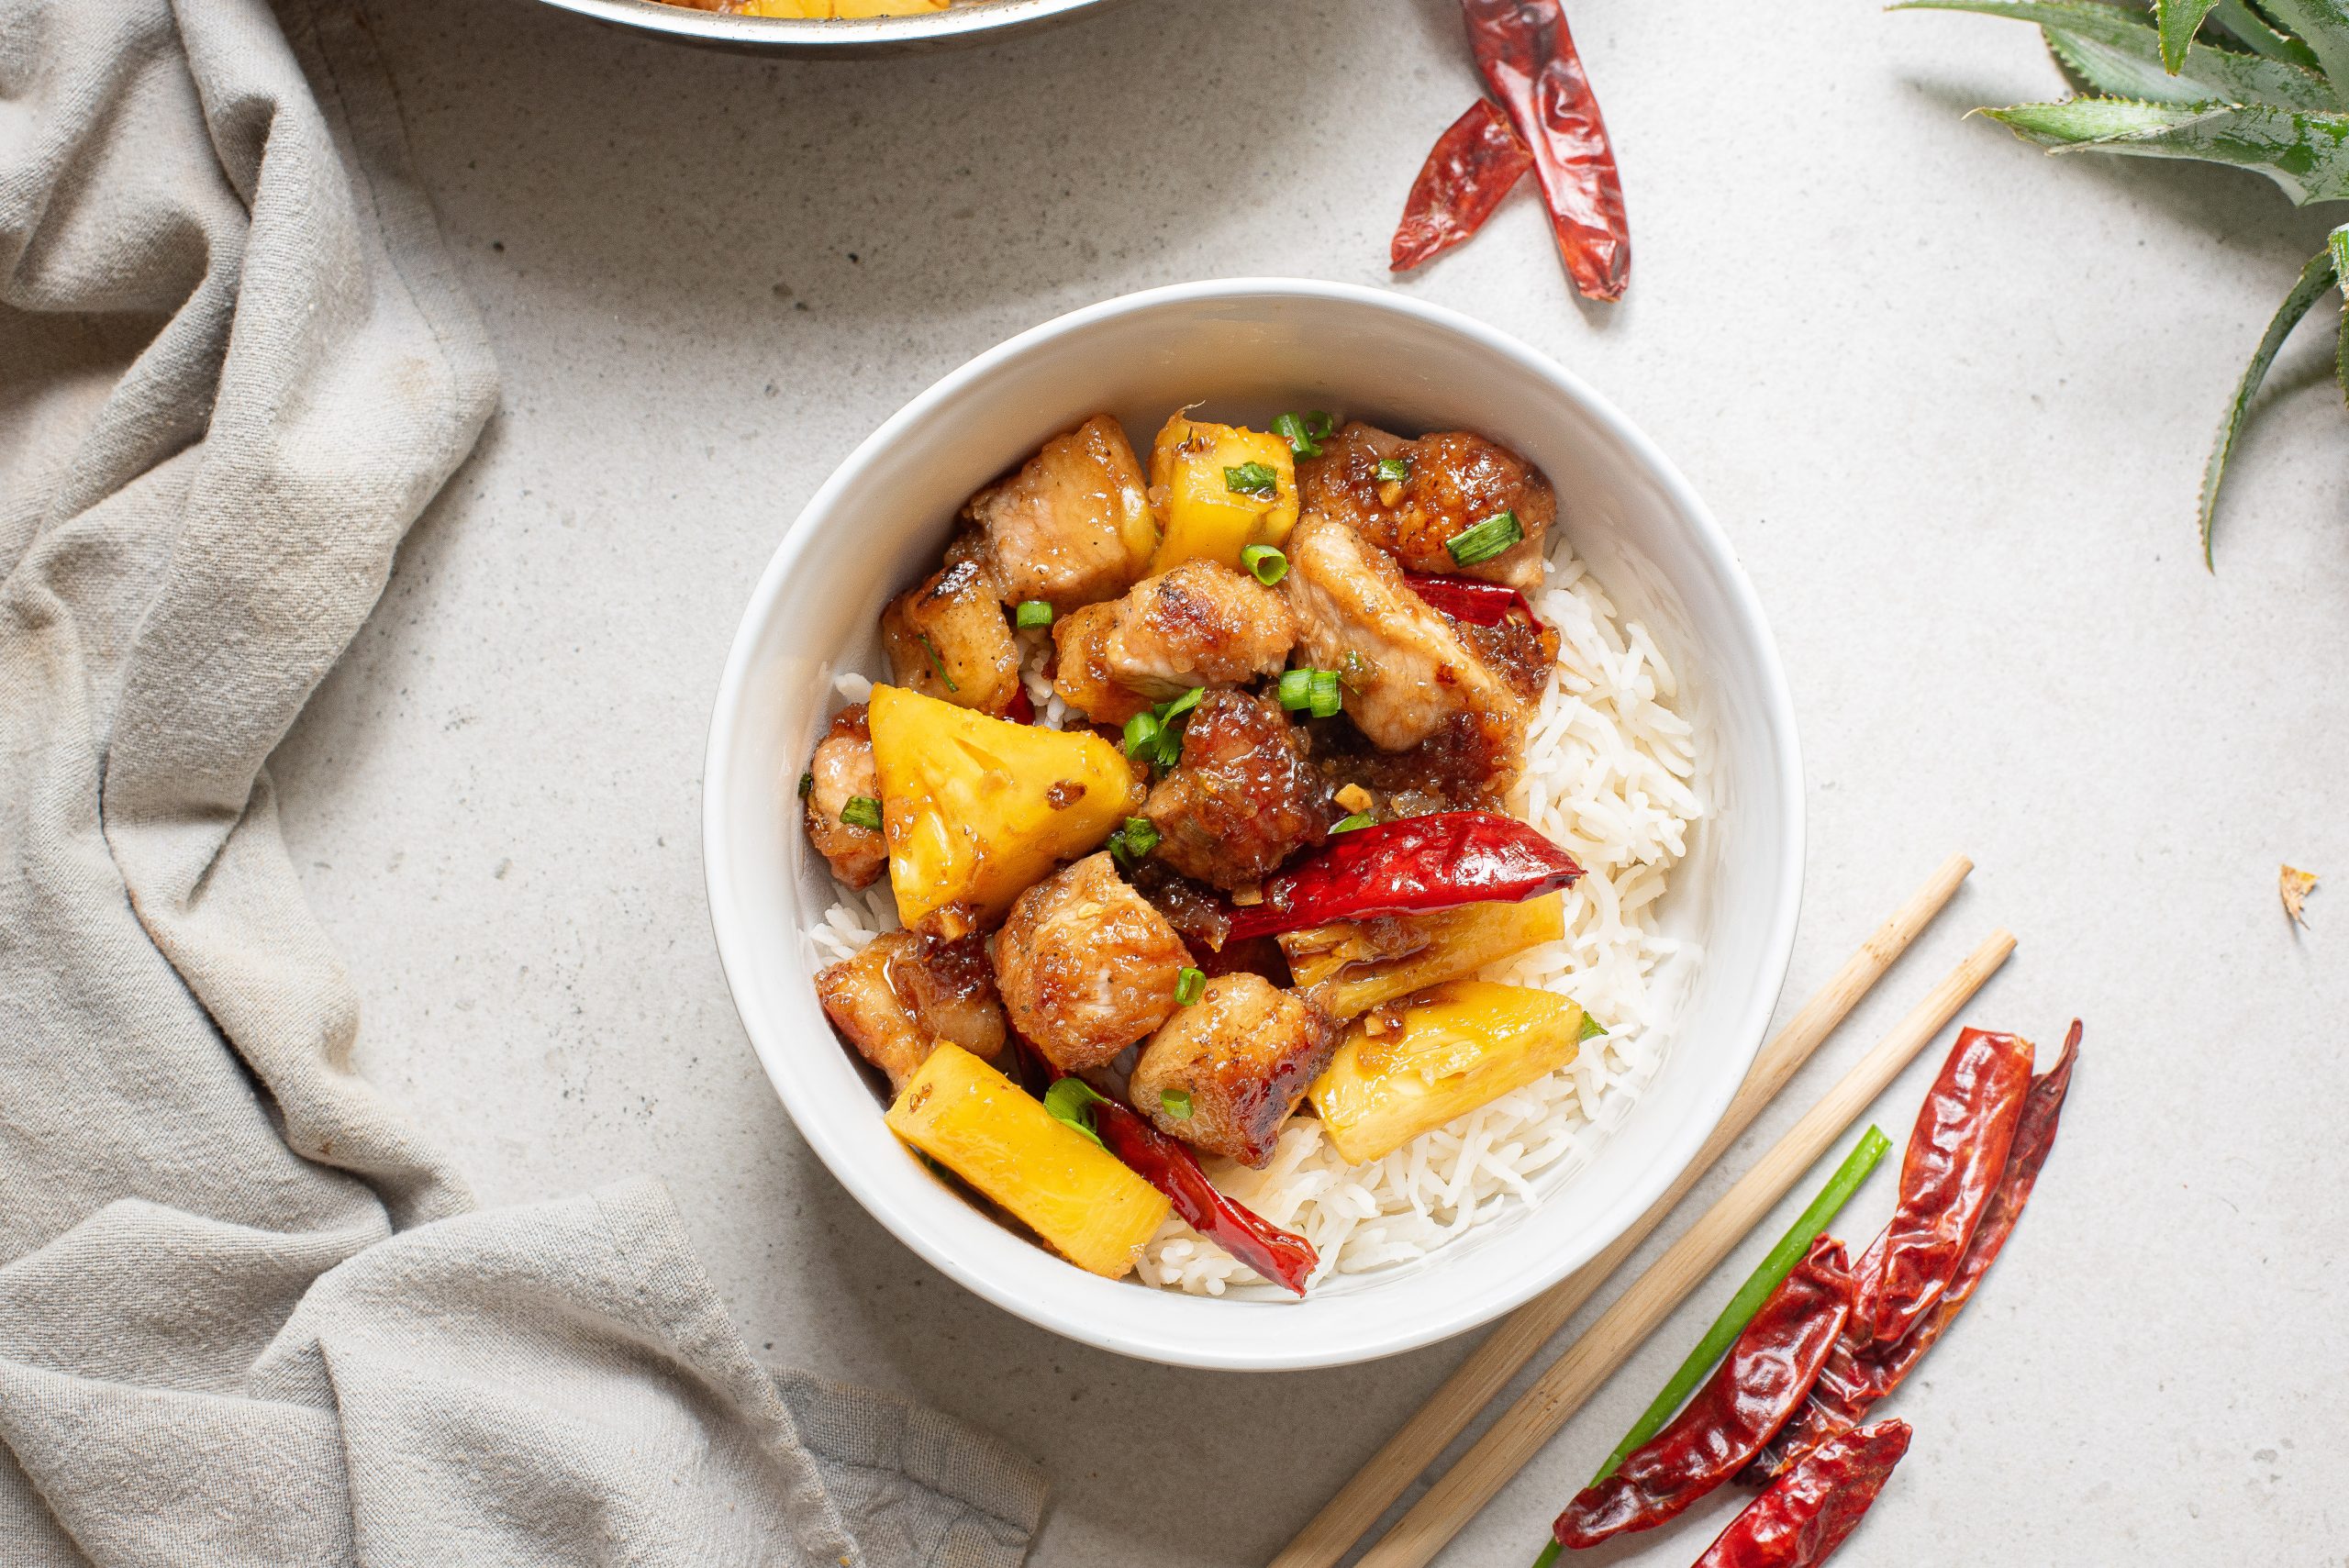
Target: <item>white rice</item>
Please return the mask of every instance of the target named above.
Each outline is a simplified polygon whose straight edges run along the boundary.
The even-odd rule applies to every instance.
[[[1564,896],[1566,937],[1494,965],[1485,977],[1571,995],[1610,1032],[1587,1043],[1573,1063],[1371,1163],[1352,1167],[1339,1158],[1309,1115],[1291,1118],[1263,1172],[1212,1158],[1206,1164],[1217,1185],[1271,1221],[1307,1236],[1321,1256],[1314,1280],[1408,1264],[1517,1205],[1532,1203],[1582,1169],[1605,1138],[1622,1123],[1660,1065],[1667,1044],[1672,967],[1694,962],[1697,953],[1656,931],[1655,910],[1703,806],[1695,793],[1692,727],[1676,712],[1677,681],[1643,626],[1622,620],[1581,562],[1561,548],[1532,603],[1538,616],[1560,631],[1561,652],[1529,729],[1527,766],[1508,806],[1564,848],[1588,873]],[[1263,1281],[1180,1220],[1171,1220],[1145,1249],[1138,1272],[1145,1284],[1208,1296]],[[837,902],[807,937],[809,960],[818,966],[852,954],[896,921],[886,883]],[[1024,679],[1041,722],[1061,728],[1069,714],[1041,674],[1050,636],[1023,631]],[[843,701],[864,701],[872,683],[862,675],[841,674],[835,684]]]

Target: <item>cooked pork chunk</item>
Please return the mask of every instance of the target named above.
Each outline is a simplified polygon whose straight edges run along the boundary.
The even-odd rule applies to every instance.
[[[880,828],[852,826],[840,819],[852,798],[863,797],[877,804],[880,795],[865,705],[857,704],[838,714],[810,759],[805,825],[812,844],[829,862],[836,879],[855,889],[868,886],[879,877],[887,863],[887,843]]]
[[[1005,1016],[996,992],[983,939],[973,937],[952,942],[899,929],[878,936],[859,954],[826,968],[817,978],[817,993],[828,1017],[858,1051],[886,1075],[894,1092],[942,1040],[988,1060],[999,1054],[1007,1038]]]
[[[1175,985],[1191,957],[1167,919],[1119,877],[1106,851],[1073,863],[1022,893],[990,944],[996,981],[1012,1025],[1062,1073],[1101,1066],[1159,1027],[1174,1009]]]
[[[1236,684],[1280,672],[1297,635],[1294,615],[1279,595],[1249,576],[1212,562],[1194,561],[1138,584],[1115,603],[1089,606],[1055,624],[1058,694],[1097,722],[1119,723],[1153,703],[1170,699],[1197,685]]]
[[[1151,1039],[1130,1078],[1131,1102],[1163,1130],[1212,1152],[1260,1168],[1270,1161],[1280,1128],[1333,1053],[1341,1035],[1335,1024],[1316,1007],[1252,973],[1224,974],[1208,982],[1198,1002],[1177,1011]]]
[[[996,583],[1006,603],[1043,600],[1063,612],[1116,597],[1141,575],[1156,539],[1142,470],[1121,428],[1112,417],[1098,414],[1074,429],[1053,438],[1015,474],[972,497],[963,515],[985,531]]]
[[[1291,567],[1282,584],[1300,621],[1306,663],[1340,673],[1345,713],[1377,748],[1397,752],[1434,741],[1462,775],[1462,788],[1487,794],[1503,789],[1519,767],[1524,705],[1464,642],[1449,622],[1413,593],[1391,558],[1335,519],[1312,515],[1302,519],[1286,542]]]
[[[955,561],[888,605],[882,617],[882,628],[896,684],[938,699],[1000,716],[1020,691],[1019,652],[989,571],[980,561]]]
[[[1229,890],[1258,883],[1300,847],[1323,841],[1332,818],[1327,787],[1308,760],[1301,735],[1275,701],[1226,688],[1210,691],[1187,718],[1179,765],[1154,787],[1143,810],[1163,836],[1153,856],[1189,877]]]
[[[1453,628],[1462,639],[1512,692],[1529,705],[1537,704],[1560,651],[1560,634],[1554,627],[1514,616],[1490,627],[1455,621]]]
[[[1555,495],[1540,471],[1503,447],[1468,432],[1438,432],[1409,441],[1355,420],[1323,443],[1322,455],[1297,463],[1301,507],[1343,522],[1417,572],[1475,576],[1530,590],[1542,582],[1544,531],[1555,518]],[[1465,567],[1453,562],[1446,542],[1474,526],[1504,511],[1515,513],[1526,538],[1503,554]],[[1407,479],[1383,481],[1376,473],[1381,460],[1401,460],[1409,466]]]

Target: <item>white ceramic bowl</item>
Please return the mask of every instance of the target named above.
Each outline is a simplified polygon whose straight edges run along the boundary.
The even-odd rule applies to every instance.
[[[1721,530],[1665,457],[1599,395],[1548,359],[1472,319],[1390,293],[1318,282],[1239,279],[1133,294],[1059,317],[979,356],[914,399],[849,456],[792,526],[757,586],[734,642],[714,712],[705,783],[705,869],[721,962],[751,1043],[800,1131],[841,1182],[892,1232],[952,1278],[1020,1317],[1083,1342],[1172,1364],[1239,1370],[1339,1365],[1398,1352],[1480,1325],[1557,1281],[1620,1235],[1686,1164],[1726,1107],[1757,1049],[1790,957],[1803,866],[1802,791],[1791,701],[1760,606]],[[1561,527],[1625,616],[1643,620],[1681,677],[1683,710],[1698,727],[1701,793],[1709,809],[1661,910],[1668,932],[1701,943],[1662,1068],[1631,1116],[1572,1180],[1422,1261],[1388,1271],[1330,1278],[1304,1301],[1191,1296],[1087,1275],[987,1217],[923,1169],[885,1129],[877,1099],[818,1008],[802,931],[833,901],[829,875],[799,830],[795,783],[830,710],[837,670],[878,668],[874,622],[885,601],[934,566],[962,501],[1056,430],[1106,408],[1141,441],[1174,407],[1202,399],[1208,417],[1264,420],[1286,406],[1333,407],[1403,431],[1460,427],[1483,432],[1538,462],[1557,487]]]

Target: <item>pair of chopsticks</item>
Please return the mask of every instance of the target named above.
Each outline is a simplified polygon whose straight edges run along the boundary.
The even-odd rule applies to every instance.
[[[1999,929],[1965,958],[1590,1327],[1359,1562],[1355,1568],[1421,1568],[1516,1474],[1844,1132],[2001,965],[2016,945],[2012,934]],[[1514,1311],[1275,1559],[1270,1568],[1330,1568],[1652,1233],[1945,906],[1973,868],[1968,857],[1954,854],[1882,925],[1763,1050],[1712,1135],[1670,1187],[1626,1232],[1580,1270]]]

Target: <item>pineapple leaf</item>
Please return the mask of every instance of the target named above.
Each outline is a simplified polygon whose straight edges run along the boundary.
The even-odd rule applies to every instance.
[[[2334,87],[2337,98],[2349,105],[2349,0],[2261,0],[2261,8],[2299,37],[2317,57],[2321,69]]]
[[[2175,75],[2181,72],[2193,39],[2218,0],[2155,0],[2161,60],[2168,73]]]
[[[2173,105],[2203,105],[2214,100],[2326,111],[2333,106],[2329,83],[2312,72],[2275,60],[2236,53],[2197,43],[2181,51],[2180,65],[2164,67],[2165,43],[2158,42],[2155,28],[2139,13],[2097,0],[1910,0],[1891,8],[1963,10],[2029,22],[2043,27],[2051,47],[2072,71],[2103,94]]]
[[[2082,98],[1976,111],[2005,124],[2021,138],[2056,152],[2095,151],[2219,162],[2257,171],[2277,183],[2296,204],[2349,197],[2349,116],[2257,106],[2157,104],[2112,98]]]
[[[2220,26],[2244,46],[2265,57],[2320,71],[2318,58],[2301,41],[2276,28],[2243,0],[2219,0],[2213,15]]]
[[[2349,300],[2349,223],[2332,229],[2328,239],[2328,253],[2332,262],[2335,277],[2341,284],[2345,300]],[[2344,304],[2336,346],[2336,379],[2343,393],[2345,399],[2349,399],[2349,304]]]
[[[2327,250],[2319,253],[2307,265],[2269,323],[2230,401],[2206,465],[2200,494],[2199,525],[2207,566],[2214,570],[2213,530],[2217,496],[2225,468],[2253,398],[2285,339],[2316,302],[2337,280],[2332,249],[2342,243],[2343,231],[2336,228]]]

